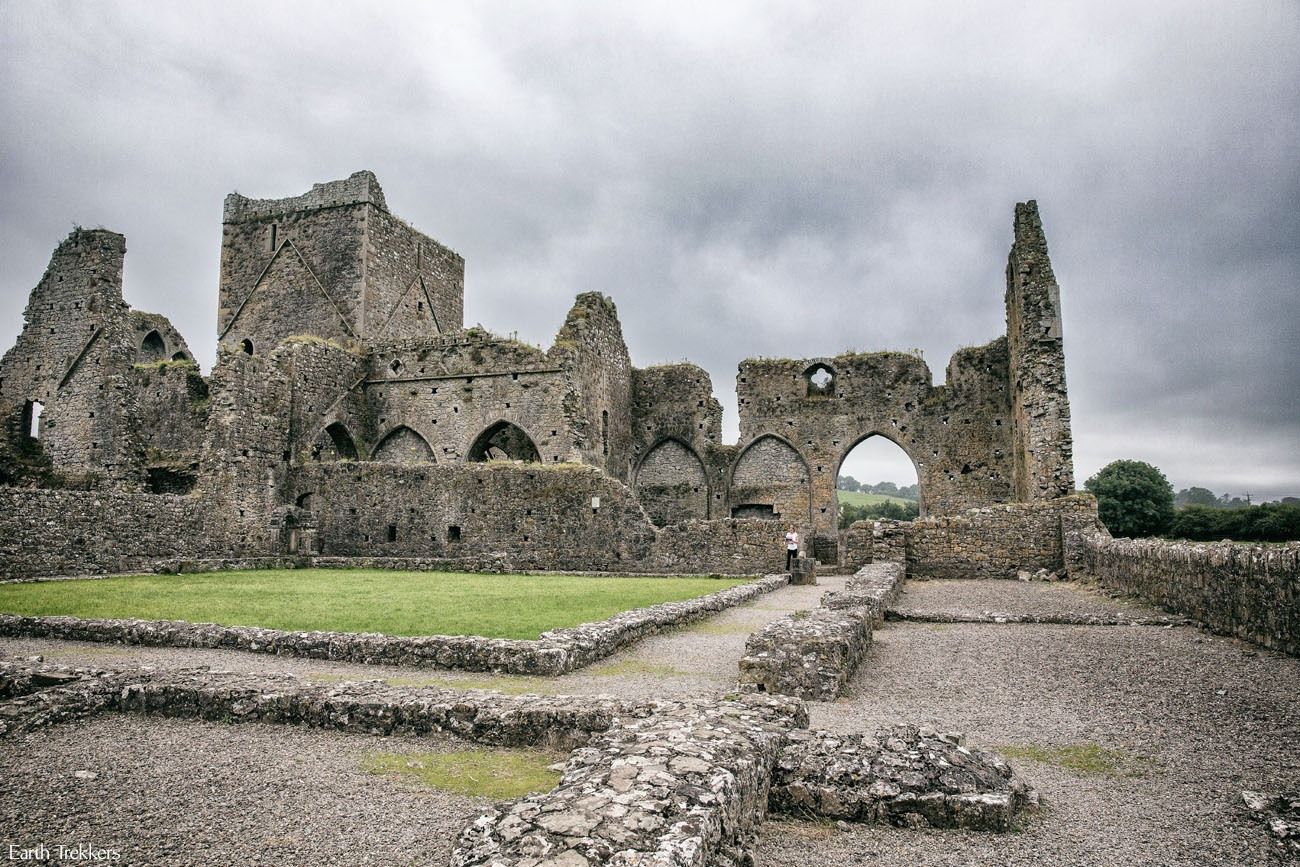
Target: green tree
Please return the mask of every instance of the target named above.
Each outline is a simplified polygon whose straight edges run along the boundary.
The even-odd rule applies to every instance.
[[[1219,505],[1218,499],[1211,490],[1200,487],[1191,487],[1178,492],[1174,501],[1176,507],[1195,506],[1203,506],[1213,508]]]
[[[1105,467],[1085,483],[1085,488],[1097,497],[1099,517],[1108,529],[1117,536],[1138,537],[1162,534],[1169,527],[1174,517],[1173,490],[1165,476],[1154,466],[1140,461],[1118,460]]]
[[[847,475],[842,475],[838,477],[837,487],[841,490],[855,492],[861,490],[861,485],[854,477]]]

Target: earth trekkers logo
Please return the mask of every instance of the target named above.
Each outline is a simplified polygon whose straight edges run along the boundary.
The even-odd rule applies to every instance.
[[[117,849],[97,846],[91,843],[81,842],[74,844],[51,844],[41,843],[28,847],[9,844],[6,853],[9,860],[22,862],[77,863],[117,863],[121,861],[121,852]]]

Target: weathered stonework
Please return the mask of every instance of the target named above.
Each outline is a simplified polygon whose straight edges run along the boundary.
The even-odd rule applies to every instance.
[[[821,600],[821,606],[829,609],[860,608],[865,611],[873,627],[878,627],[883,621],[886,609],[901,593],[905,575],[904,564],[897,562],[884,562],[863,566],[851,577],[842,591],[832,591],[824,594]]]
[[[67,501],[74,514],[49,516],[40,494],[18,494],[15,515],[0,522],[27,545],[0,568],[13,577],[142,568],[155,561],[333,557],[499,564],[513,568],[764,573],[780,569],[782,530],[792,524],[805,541],[805,556],[853,569],[889,554],[861,529],[840,535],[835,479],[844,456],[865,437],[883,435],[902,446],[917,467],[924,513],[939,516],[1015,501],[1045,501],[1071,489],[1070,440],[1060,337],[1059,299],[1035,205],[1018,205],[1006,296],[1008,335],[954,354],[941,387],[918,356],[886,352],[791,360],[745,360],[739,367],[740,442],[721,443],[721,410],[706,372],[689,363],[634,369],[613,301],[600,293],[579,294],[547,351],[463,325],[464,263],[460,256],[391,215],[375,175],[364,171],[283,200],[228,196],[223,214],[217,360],[208,379],[199,374],[183,336],[162,316],[131,311],[121,297],[125,239],[111,232],[77,230],[59,246],[28,304],[24,332],[0,365],[0,484],[189,496],[194,501],[120,500],[113,503],[141,517],[108,516],[105,501]],[[972,527],[916,525],[909,533],[913,565],[950,573],[944,534],[972,536]],[[977,551],[989,575],[1024,551]],[[493,476],[471,470],[504,461],[533,475]],[[543,478],[540,466],[568,471]]]
[[[746,642],[745,655],[740,662],[739,687],[745,691],[798,696],[805,699],[832,700],[841,694],[871,645],[871,615],[863,608],[828,609],[820,607],[811,611],[800,611],[772,622],[759,632],[752,634]]]
[[[1083,536],[1077,533],[1070,539],[1084,568],[1079,573],[1112,590],[1139,597],[1172,612],[1195,618],[1216,633],[1230,635],[1300,657],[1300,542],[1279,547],[1224,543],[1195,543],[1148,540],[1112,539],[1105,533]]]
[[[462,833],[451,860],[453,867],[505,867],[509,865],[589,865],[683,867],[698,865],[740,865],[749,863],[747,849],[766,812],[772,770],[793,726],[807,725],[802,704],[777,697],[747,696],[717,703],[659,702],[651,715],[613,727],[571,755],[558,788],[485,813]]]
[[[1004,832],[1012,830],[1018,813],[1037,802],[1037,797],[1000,756],[964,747],[962,736],[914,726],[897,726],[879,731],[875,736],[837,735],[822,731],[792,731],[776,765],[769,801],[772,812],[875,824]]]

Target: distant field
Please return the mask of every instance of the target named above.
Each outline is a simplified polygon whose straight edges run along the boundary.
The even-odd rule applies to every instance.
[[[302,631],[378,632],[396,636],[467,635],[535,640],[543,631],[604,619],[624,610],[707,595],[745,582],[737,579],[632,577],[610,578],[557,575],[539,576],[360,570],[303,569],[299,570],[260,570],[161,576],[125,576],[102,579],[0,585],[0,612],[28,615],[67,615],[91,618],[168,619]]]
[[[848,504],[856,506],[873,505],[886,502],[893,502],[901,505],[908,504],[914,504],[916,500],[910,500],[888,495],[838,490],[838,496],[840,505]]]

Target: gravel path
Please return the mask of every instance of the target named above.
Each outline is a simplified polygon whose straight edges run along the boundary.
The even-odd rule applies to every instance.
[[[1187,628],[895,623],[882,628],[846,699],[812,705],[812,726],[845,732],[870,731],[887,722],[910,721],[965,732],[972,746],[1043,749],[1095,744],[1117,765],[1110,773],[1080,772],[1020,757],[1012,763],[1040,792],[1049,806],[1019,834],[1000,835],[855,827],[843,832],[832,825],[783,821],[764,825],[756,862],[763,867],[876,863],[892,865],[1163,865],[1264,865],[1269,863],[1267,834],[1238,809],[1242,789],[1282,791],[1300,779],[1300,660]]]
[[[0,846],[25,848],[86,845],[120,851],[120,863],[135,865],[374,865],[447,864],[456,835],[488,802],[371,775],[360,769],[364,757],[371,752],[441,752],[468,748],[452,737],[384,738],[266,725],[229,726],[204,722],[111,714],[38,732],[16,742],[0,742]],[[51,856],[50,863],[75,863]]]
[[[889,608],[890,617],[897,619],[949,622],[1003,622],[1007,621],[1138,624],[1153,625],[1182,624],[1189,621],[1134,600],[1109,597],[1086,585],[1073,582],[1028,582],[997,580],[931,580],[927,581],[909,581],[897,602]]]

